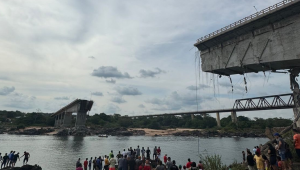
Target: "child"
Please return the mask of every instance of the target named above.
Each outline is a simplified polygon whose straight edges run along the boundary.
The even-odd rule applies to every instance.
[[[284,170],[285,168],[283,162],[282,160],[281,162],[281,157],[277,156],[278,168],[280,170]]]
[[[262,157],[264,161],[265,170],[271,170],[270,163],[268,159],[265,155],[262,155]]]

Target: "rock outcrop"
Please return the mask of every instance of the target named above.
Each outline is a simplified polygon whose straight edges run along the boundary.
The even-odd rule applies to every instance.
[[[42,170],[42,168],[40,166],[36,165],[32,166],[34,165],[25,165],[21,167],[7,167],[2,169],[5,170]]]

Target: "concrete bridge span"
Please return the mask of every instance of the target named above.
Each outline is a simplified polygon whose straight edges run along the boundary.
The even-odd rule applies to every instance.
[[[90,111],[93,105],[93,101],[84,100],[78,99],[75,100],[62,108],[56,112],[51,115],[51,117],[55,117],[55,127],[71,127],[72,125],[72,113],[77,113],[75,126],[76,128],[80,128],[85,127],[86,119],[86,115],[88,111]]]

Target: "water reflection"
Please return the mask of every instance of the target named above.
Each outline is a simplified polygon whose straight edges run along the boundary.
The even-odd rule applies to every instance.
[[[75,150],[79,152],[81,152],[82,148],[84,148],[85,143],[82,141],[84,141],[84,137],[82,136],[73,136],[73,142],[70,142],[73,144],[71,145],[73,150]]]

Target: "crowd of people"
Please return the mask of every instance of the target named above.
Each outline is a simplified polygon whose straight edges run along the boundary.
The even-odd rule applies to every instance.
[[[118,170],[151,170],[152,168],[156,168],[156,170],[204,170],[203,165],[200,160],[197,166],[195,162],[193,162],[189,159],[187,160],[187,164],[183,166],[179,165],[179,166],[176,165],[176,161],[167,156],[166,153],[162,158],[161,152],[161,148],[155,146],[152,153],[148,146],[146,150],[143,146],[141,149],[138,145],[136,149],[132,149],[132,147],[123,150],[122,153],[120,150],[115,156],[112,150],[108,155],[96,157],[86,158],[81,164],[81,159],[79,158],[76,163],[76,170],[116,170],[116,166]]]
[[[273,141],[275,142],[273,143],[267,143],[267,146],[263,147],[262,145],[259,146],[255,146],[252,151],[251,153],[250,149],[246,149],[246,152],[242,151],[243,159],[244,163],[248,163],[248,169],[251,170],[256,170],[254,169],[261,170],[291,170],[292,168],[292,159],[293,157],[291,152],[290,147],[282,138],[279,133],[275,133],[274,136],[277,139]],[[294,129],[293,128],[294,134],[293,139],[295,151],[296,151],[298,157],[300,158],[300,135],[298,130]]]
[[[28,152],[24,151],[24,153],[21,157],[19,156],[19,152],[14,151],[10,151],[9,154],[5,153],[2,157],[2,153],[0,153],[0,157],[1,169],[7,167],[15,167],[16,164],[19,159],[20,162],[20,158],[25,157],[24,158],[23,161],[23,165],[27,163],[30,157],[30,154]]]

